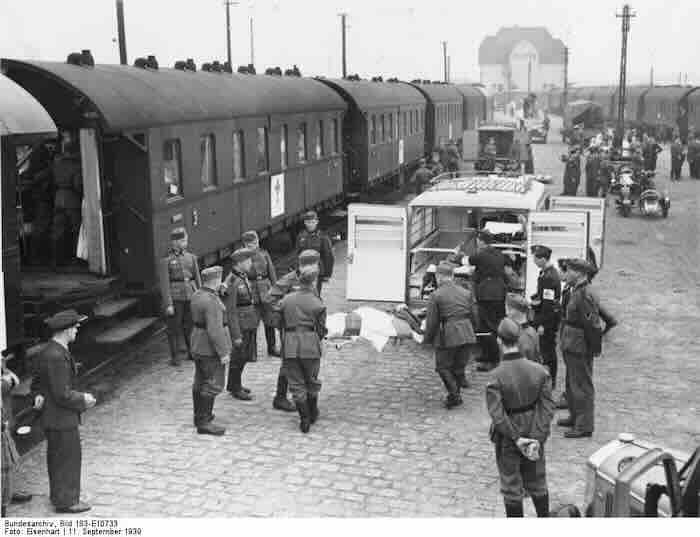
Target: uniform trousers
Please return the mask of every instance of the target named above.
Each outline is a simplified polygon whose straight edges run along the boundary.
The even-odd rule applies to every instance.
[[[174,300],[173,303],[174,314],[166,316],[167,334],[172,359],[177,359],[180,346],[180,339],[183,338],[188,355],[190,355],[190,346],[189,339],[193,326],[189,300]]]
[[[579,186],[580,181],[580,177],[573,176],[569,175],[565,175],[564,180],[564,187],[563,196],[576,196]]]
[[[82,217],[80,208],[74,209],[70,209],[58,207],[54,209],[51,237],[54,244],[54,259],[57,264],[63,264],[76,257],[76,253],[77,243]]]
[[[320,367],[320,358],[311,359],[289,358],[284,358],[282,366],[282,373],[287,379],[289,384],[289,388],[295,403],[303,403],[307,400],[307,396],[317,396],[321,389],[321,382],[318,378]]]
[[[563,351],[563,356],[566,367],[566,396],[569,412],[574,425],[574,430],[582,432],[594,432],[594,399],[593,368],[593,356]]]
[[[672,159],[671,174],[671,179],[676,180],[680,180],[681,176],[681,171],[683,163],[683,159],[674,158],[676,159]]]
[[[238,346],[234,345],[231,354],[231,362],[226,387],[227,391],[234,393],[238,391],[242,388],[242,374],[246,364],[249,362],[257,361],[257,330],[245,330],[241,332],[242,345]]]
[[[499,473],[502,494],[506,503],[515,503],[522,502],[525,490],[532,497],[541,497],[548,493],[546,478],[546,469],[544,449],[544,445],[541,445],[540,460],[532,461],[524,457],[514,442],[500,434],[496,433],[494,441],[497,466]]]
[[[197,426],[205,424],[210,420],[214,402],[216,396],[222,392],[224,384],[225,367],[218,356],[209,356],[194,354],[193,358],[195,365],[195,370],[194,379],[192,387],[194,408],[194,421]]]
[[[500,361],[499,350],[496,335],[499,323],[506,317],[505,305],[505,301],[479,301],[478,306],[479,318],[481,325],[481,330],[491,332],[491,335],[480,338],[480,343],[482,350],[482,356],[480,361],[496,364]]]
[[[543,365],[549,369],[550,375],[552,382],[552,390],[554,390],[556,386],[556,382],[558,367],[558,361],[556,347],[556,343],[557,333],[556,329],[545,329],[543,334],[539,337],[540,351],[542,357]]]
[[[442,380],[449,394],[454,396],[458,396],[460,392],[461,382],[465,375],[465,368],[468,362],[469,356],[469,346],[466,344],[457,347],[439,348],[435,350],[436,371]]]
[[[72,429],[56,431],[52,430],[44,430],[47,441],[47,464],[49,479],[51,503],[57,508],[68,508],[80,502],[81,469],[81,460],[82,456],[79,430],[77,427]]]
[[[2,430],[2,485],[2,504],[3,508],[10,504],[14,491],[14,483],[15,475],[20,459],[19,455],[16,450],[16,447],[9,428]]]

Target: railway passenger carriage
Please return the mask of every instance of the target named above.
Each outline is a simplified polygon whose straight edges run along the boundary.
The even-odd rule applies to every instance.
[[[486,94],[479,88],[469,85],[456,85],[458,91],[463,95],[462,116],[462,126],[463,130],[475,130],[483,123],[488,121],[488,104]]]
[[[463,95],[454,85],[439,83],[426,83],[415,81],[409,84],[417,89],[426,97],[427,105],[425,116],[425,154],[431,154],[435,148],[445,144],[450,140],[460,137],[463,131],[462,119]]]

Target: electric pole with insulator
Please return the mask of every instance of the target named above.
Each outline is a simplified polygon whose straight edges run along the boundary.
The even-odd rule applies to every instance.
[[[339,15],[341,18],[341,25],[342,47],[342,74],[343,78],[347,78],[347,67],[346,44],[346,23],[347,13],[340,13]]]
[[[447,60],[447,42],[442,40],[443,52],[444,76],[444,81],[446,82],[448,81]]]
[[[622,14],[616,14],[616,17],[622,19],[622,38],[621,53],[620,74],[618,96],[617,136],[615,138],[617,148],[622,145],[622,137],[624,133],[625,110],[626,100],[626,84],[627,62],[627,52],[628,36],[630,28],[630,19],[636,17],[628,4],[624,4]]]
[[[226,10],[226,25],[227,47],[227,58],[229,66],[232,66],[231,39],[230,14],[230,6],[236,6],[240,3],[227,0],[224,3]]]
[[[120,61],[120,65],[128,65],[126,46],[125,35],[124,12],[124,5],[123,0],[116,0],[116,7],[118,31],[118,37]]]

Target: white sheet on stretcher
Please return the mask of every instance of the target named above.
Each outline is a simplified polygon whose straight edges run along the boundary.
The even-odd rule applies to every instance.
[[[369,307],[361,307],[353,311],[361,318],[360,332],[359,337],[368,341],[378,352],[382,351],[391,337],[399,337],[393,321],[393,316],[385,312]],[[335,313],[328,316],[326,320],[327,336],[328,339],[336,339],[344,337],[345,323],[346,313]],[[422,337],[413,331],[412,336],[415,341],[422,342]]]

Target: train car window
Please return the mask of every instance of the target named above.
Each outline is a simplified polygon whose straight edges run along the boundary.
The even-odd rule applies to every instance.
[[[406,111],[402,111],[402,118],[403,138],[407,137],[407,129],[408,125],[407,120],[407,115]]]
[[[257,169],[258,173],[263,173],[269,170],[269,158],[268,135],[268,131],[267,127],[259,127],[257,130]]]
[[[209,188],[216,187],[217,183],[216,171],[215,148],[215,138],[213,134],[209,134],[201,136],[200,141],[201,171],[201,180],[202,184],[205,189]]]
[[[305,162],[307,158],[306,133],[306,123],[302,122],[297,129],[297,156],[298,162]]]
[[[386,141],[385,120],[385,116],[386,115],[382,114],[380,116],[380,120],[379,124],[380,128],[380,132],[379,141],[383,143],[384,142]]]
[[[338,127],[338,119],[333,119],[331,123],[331,134],[332,152],[336,155],[339,151]]]
[[[409,135],[415,134],[414,133],[414,116],[413,111],[410,111],[409,114],[409,120],[410,118],[409,125]]]
[[[390,141],[393,139],[394,135],[394,117],[392,112],[388,116],[388,140]]]
[[[286,124],[281,126],[280,141],[281,169],[284,170],[288,167],[288,154],[287,150],[288,144],[288,127]]]
[[[234,182],[239,182],[243,180],[246,174],[245,167],[244,132],[241,130],[233,132],[233,176]]]
[[[182,187],[181,160],[181,147],[179,139],[171,139],[164,142],[163,153],[163,177],[167,192],[167,199],[169,199],[183,196]]]
[[[420,130],[422,133],[425,129],[425,109],[422,109],[419,114],[420,122]]]
[[[316,159],[320,159],[324,156],[325,152],[324,141],[324,124],[323,120],[319,120],[317,133],[316,140]]]
[[[370,131],[370,144],[373,145],[377,143],[377,133],[376,116],[372,114],[371,118]]]

